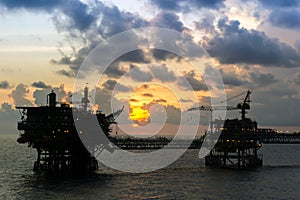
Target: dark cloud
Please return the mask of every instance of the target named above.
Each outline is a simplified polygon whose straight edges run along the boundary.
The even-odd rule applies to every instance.
[[[47,83],[45,83],[41,81],[37,81],[39,82],[34,82],[31,84],[33,87],[40,88],[51,88],[51,86],[46,84]]]
[[[221,75],[224,83],[225,85],[234,86],[241,86],[246,84],[247,82],[247,81],[243,79],[244,78],[239,75],[237,75],[234,71],[228,72],[223,71],[225,70],[220,70]]]
[[[14,90],[13,89],[11,94],[9,94],[9,97],[13,99],[15,105],[18,106],[33,106],[33,104],[27,97],[28,93],[29,95],[29,90],[27,86],[24,84],[18,84]]]
[[[123,85],[114,80],[108,79],[110,80],[108,80],[104,83],[102,84],[102,88],[103,87],[108,90],[115,90],[123,92],[128,92],[132,90],[130,88]]]
[[[48,88],[45,88],[41,89],[36,89],[33,93],[34,103],[39,106],[44,105],[48,104],[47,103],[47,96],[51,91],[52,90]]]
[[[175,81],[176,79],[174,72],[172,70],[168,69],[166,65],[164,64],[160,66],[154,66],[150,67],[150,70],[153,75],[153,77],[163,82],[168,82]]]
[[[142,95],[142,96],[147,97],[153,97],[153,94],[149,93],[145,93],[143,94]]]
[[[179,60],[180,58],[180,57],[168,51],[167,51],[160,49],[154,49],[151,51],[153,56],[156,60],[160,60],[165,61],[168,59],[173,59],[175,58]]]
[[[75,28],[79,30],[83,31],[90,27],[91,24],[94,23],[97,18],[94,14],[92,9],[90,9],[88,5],[84,3],[79,0],[53,0],[49,1],[45,0],[30,0],[26,1],[18,0],[1,0],[0,4],[6,8],[12,10],[18,10],[23,9],[33,11],[42,11],[51,13],[57,10],[56,17],[65,16],[67,17],[68,25],[71,28]]]
[[[44,0],[29,0],[25,1],[21,0],[1,0],[0,3],[0,5],[4,6],[8,9],[22,9],[37,10],[50,11],[55,8],[59,6],[62,2],[65,2],[62,0],[54,0],[50,1]]]
[[[137,14],[132,13],[124,11],[120,11],[117,6],[113,6],[111,7],[102,5],[100,9],[98,9],[102,12],[100,14],[101,20],[98,27],[97,28],[99,32],[105,38],[106,38],[121,32],[132,28],[137,28],[144,27],[149,25],[148,21],[147,21],[143,19]]]
[[[164,28],[172,29],[177,31],[181,32],[184,30],[184,26],[182,22],[181,22],[179,18],[176,14],[167,12],[159,12],[154,18],[150,20],[150,24],[153,26]]]
[[[149,87],[149,85],[147,84],[143,84],[143,86],[141,86],[145,89],[148,89]]]
[[[63,69],[57,71],[57,74],[65,76],[71,78],[76,77],[76,74],[79,68],[83,61],[90,52],[92,50],[93,46],[88,45],[88,46],[82,48],[78,50],[75,48],[73,48],[73,51],[71,55],[66,55],[63,51],[59,49],[58,51],[59,51],[62,57],[59,59],[58,60],[54,59],[51,60],[50,63],[56,65],[60,65],[67,66],[70,68],[67,70]]]
[[[300,28],[300,11],[297,9],[277,9],[273,11],[272,12],[269,17],[269,20],[273,25],[281,27],[293,29],[296,28]]]
[[[112,113],[114,109],[115,110],[120,109],[125,103],[118,100],[114,97],[111,90],[107,90],[106,88],[95,88],[97,89],[90,92],[95,94],[95,104],[99,105],[99,109],[106,114]],[[119,106],[113,108],[112,106]]]
[[[114,90],[115,87],[117,83],[117,81],[113,80],[108,80],[102,84],[102,88],[103,87],[106,89],[110,90]]]
[[[62,57],[59,59],[53,59],[50,63],[67,66],[70,68],[68,69],[59,70],[57,74],[63,75],[69,77],[75,77],[78,70],[80,66],[83,61],[92,50],[101,42],[105,39],[111,36],[126,30],[133,28],[138,28],[148,26],[148,22],[141,17],[139,15],[119,10],[117,6],[108,6],[98,2],[90,8],[94,11],[92,13],[96,19],[97,18],[98,22],[92,26],[86,31],[76,28],[77,32],[72,28],[72,24],[68,21],[64,21],[62,18],[58,17],[55,18],[54,22],[58,30],[65,33],[70,40],[82,41],[84,47],[77,49],[73,48],[73,53],[70,55],[65,55],[61,50]],[[119,58],[112,64],[116,68],[107,70],[108,74],[114,77],[118,77],[123,74],[122,70],[118,69],[118,64],[123,61],[138,63],[148,63],[149,61],[145,58],[144,54],[141,50],[137,50],[123,55]],[[77,15],[73,17],[73,21],[79,21],[81,16],[77,14]]]
[[[300,3],[298,0],[259,0],[259,2],[260,2],[264,5],[270,7],[291,7],[298,6]]]
[[[63,70],[59,70],[56,72],[58,75],[62,75],[67,77],[72,78],[76,77],[76,72],[75,71],[67,70],[61,69]]]
[[[151,3],[155,5],[159,8],[163,10],[175,11],[180,12],[184,12],[191,11],[189,10],[196,8],[194,9],[204,8],[217,9],[225,5],[222,3],[226,0],[174,0],[150,0]]]
[[[155,100],[156,103],[167,103],[167,100],[165,99],[161,99],[163,98]]]
[[[126,75],[130,77],[134,80],[140,82],[148,82],[152,80],[153,78],[151,74],[151,73],[144,71],[141,70],[140,67],[134,66],[136,65],[131,64],[130,69],[130,70]]]
[[[194,5],[199,8],[205,7],[206,8],[210,8],[217,9],[225,5],[223,4],[225,1],[226,0],[190,0],[191,4]]]
[[[56,101],[58,102],[62,102],[66,101],[66,100],[69,95],[69,94],[64,88],[64,84],[59,85],[61,86],[55,87],[50,86],[45,88],[37,89],[33,92],[34,103],[37,105],[46,105],[47,101],[47,95],[53,90],[56,94]]]
[[[146,58],[144,53],[143,50],[139,49],[132,51],[125,54],[119,57],[115,62],[125,62],[142,63],[150,63],[150,60]]]
[[[107,68],[106,69],[104,72],[104,75],[105,73],[108,77],[117,78],[118,78],[122,76],[126,73],[126,71],[122,69],[121,68],[118,62],[115,62],[112,64]]]
[[[139,102],[139,101],[133,98],[132,99],[131,97],[130,102]]]
[[[0,84],[0,89],[7,89],[11,88],[11,87],[8,81],[1,81]]]
[[[4,102],[1,106],[1,111],[8,112],[13,110],[12,107],[12,105],[6,102]]]
[[[274,76],[273,74],[269,73],[266,74],[257,72],[250,72],[249,74],[250,76],[250,80],[251,78],[252,84],[253,84],[257,86],[263,86],[270,85],[270,84],[278,82],[278,81]]]
[[[205,15],[205,17],[200,19],[200,20],[194,22],[195,28],[198,30],[205,30],[206,33],[211,34],[215,32],[215,28],[214,23],[216,17],[214,13],[210,12],[206,12]]]
[[[297,76],[294,80],[295,83],[300,85],[300,73],[298,74],[297,75]]]
[[[162,113],[165,113],[166,115],[166,123],[171,124],[180,124],[181,120],[181,110],[171,105],[165,106],[161,105],[159,107],[155,107],[150,114],[152,124],[153,123],[159,123],[163,122],[161,120]],[[156,105],[159,103],[155,101],[153,101],[147,104],[144,104],[141,108],[146,111],[146,110],[149,111],[151,107]],[[137,121],[136,123],[143,125],[145,125],[149,123],[150,122],[150,118],[149,118],[142,121]]]
[[[155,5],[160,8],[164,10],[168,10],[177,11],[181,9],[180,2],[182,1],[166,0],[163,1],[159,0],[150,0],[150,3]]]
[[[207,86],[203,80],[202,79],[200,80],[196,78],[196,75],[194,70],[193,70],[184,74],[184,76],[179,78],[178,85],[182,87],[184,89],[193,89],[195,91],[206,91],[208,90]]]
[[[230,21],[229,22],[227,18],[219,20],[218,24],[218,28],[222,31],[222,34],[217,34],[214,38],[210,40],[206,48],[208,52],[212,57],[216,57],[223,64],[237,64],[241,63],[248,64],[257,64],[266,66],[283,67],[298,67],[300,62],[300,57],[298,53],[295,49],[284,43],[282,43],[276,39],[270,39],[265,33],[254,30],[250,31],[244,28],[240,28],[240,23],[237,21]]]

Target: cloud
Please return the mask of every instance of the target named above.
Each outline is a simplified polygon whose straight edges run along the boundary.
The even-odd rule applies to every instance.
[[[57,28],[60,32],[64,32],[70,40],[82,42],[83,47],[79,49],[73,48],[73,53],[70,55],[65,55],[61,50],[62,57],[59,59],[53,59],[50,63],[66,66],[70,69],[63,69],[58,71],[58,74],[63,75],[69,77],[75,77],[78,70],[80,66],[83,61],[92,50],[101,42],[105,39],[126,30],[133,28],[138,28],[148,26],[149,24],[148,22],[138,15],[130,12],[121,11],[115,6],[107,6],[100,2],[98,2],[88,8],[94,12],[91,12],[97,20],[97,23],[90,26],[88,30],[83,30],[79,28],[75,28],[79,31],[74,31],[73,24],[69,21],[64,21],[62,17],[55,17],[54,22]],[[111,70],[109,69],[107,73],[113,74],[115,78],[116,77],[122,75],[122,70],[117,70],[118,64],[122,61],[132,62],[137,63],[145,63],[150,62],[144,57],[144,53],[140,50],[137,50],[126,54],[117,59],[114,63],[115,68]],[[79,11],[76,15],[77,17],[74,16],[73,21],[79,21],[81,15],[78,15]]]
[[[128,104],[128,102],[124,102],[120,101],[117,99],[112,95],[112,91],[105,88],[101,88],[97,87],[96,90],[91,91],[91,95],[93,92],[95,95],[95,102],[92,102],[100,106],[99,107],[99,108],[103,113],[108,114],[113,112],[113,110],[116,110],[122,108],[123,105],[127,106]],[[117,106],[118,107],[113,107],[113,106]]]
[[[49,1],[45,0],[30,0],[26,1],[18,0],[1,0],[0,4],[9,10],[19,10],[24,9],[22,10],[37,11],[41,11],[49,13],[57,12],[54,18],[58,18],[62,16],[68,17],[64,20],[68,21],[68,26],[73,29],[75,28],[81,31],[88,29],[97,19],[93,12],[95,12],[88,5],[84,3],[79,0],[53,0]]]
[[[213,34],[215,32],[215,28],[214,24],[216,16],[213,12],[206,11],[205,13],[205,17],[198,20],[199,21],[194,21],[195,28],[198,30],[204,30],[205,32],[205,33],[209,34]]]
[[[27,97],[28,93],[29,95],[29,90],[27,86],[26,85],[21,83],[22,84],[18,84],[14,90],[13,89],[11,94],[9,94],[9,97],[13,99],[15,105],[18,106],[33,106],[33,104]]]
[[[125,62],[142,63],[151,63],[149,62],[151,61],[146,58],[144,53],[143,50],[139,49],[132,51],[127,53],[123,55],[119,58],[118,57],[117,61],[122,62],[120,61]]]
[[[270,85],[270,84],[278,82],[278,81],[274,76],[273,74],[269,73],[266,74],[257,72],[251,72],[249,73],[252,83],[257,86],[263,86]]]
[[[300,85],[300,73],[298,73],[296,78],[294,80],[295,83]]]
[[[164,63],[163,65],[157,66],[153,66],[149,68],[150,70],[153,75],[153,77],[163,82],[168,82],[175,81],[176,79],[175,75],[173,71],[169,69],[168,68]]]
[[[210,40],[206,48],[210,56],[217,58],[222,64],[256,64],[271,67],[299,67],[300,57],[298,53],[295,49],[284,43],[282,43],[276,39],[270,39],[265,33],[254,30],[250,31],[244,28],[240,28],[240,24],[239,21],[229,21],[225,18],[218,21],[218,28],[221,30],[222,34],[217,34],[214,38]]]
[[[195,91],[207,91],[208,89],[204,81],[196,78],[196,75],[194,70],[192,70],[184,74],[184,76],[179,78],[178,83],[178,85],[182,87],[184,89],[191,89],[191,88]]]
[[[37,81],[39,82],[34,82],[31,84],[33,87],[40,88],[51,88],[51,86],[49,85],[47,85],[43,82],[41,81]]]
[[[104,74],[105,74],[109,77],[114,78],[118,78],[122,76],[126,73],[126,71],[122,69],[121,68],[118,62],[115,62],[110,65],[109,66],[104,72]]]
[[[172,59],[177,58],[179,61],[180,57],[170,52],[160,49],[153,49],[152,52],[153,57],[157,60],[167,61],[165,60],[170,59]]]
[[[138,66],[131,64],[130,67],[130,71],[125,75],[130,77],[134,80],[140,82],[148,82],[152,80],[153,78],[150,72],[142,71]]]
[[[283,0],[285,1],[279,0],[259,0],[259,2],[265,6],[270,7],[291,7],[298,6],[300,3],[298,0]]]
[[[67,70],[63,69],[57,71],[57,74],[62,75],[67,77],[72,78],[76,77],[76,74],[80,66],[84,60],[87,55],[89,54],[93,47],[91,46],[86,46],[84,47],[83,47],[78,50],[75,48],[73,48],[73,51],[71,55],[66,55],[63,51],[59,49],[58,51],[59,51],[62,57],[61,58],[57,60],[55,59],[51,59],[50,63],[54,65],[60,65],[67,66],[70,68]]]
[[[142,106],[141,108],[146,111],[147,110],[148,112],[151,111],[150,114],[152,124],[153,123],[161,123],[161,120],[162,112],[166,113],[166,123],[173,124],[180,124],[181,118],[181,110],[171,105],[165,106],[160,104],[160,106],[154,106],[158,104],[158,102],[154,101],[151,102]],[[136,123],[142,124],[146,124],[150,122],[150,118],[142,121],[143,122],[139,121]]]
[[[102,87],[104,87],[104,89],[110,90],[114,90],[123,92],[127,92],[131,91],[131,88],[128,87],[121,84],[114,80],[108,79],[110,80],[108,80],[102,84]]]
[[[33,93],[34,103],[37,105],[46,105],[47,101],[47,96],[51,91],[52,89],[56,95],[56,100],[57,102],[61,102],[65,101],[68,96],[70,95],[64,88],[64,84],[61,84],[61,85],[57,87],[53,87],[49,85],[49,86],[44,88],[38,89],[36,89]]]
[[[8,112],[13,110],[12,107],[12,105],[6,102],[4,102],[1,106],[1,111]]]
[[[291,29],[300,28],[300,12],[298,9],[294,8],[292,9],[277,9],[272,11],[269,17],[269,21],[274,25],[277,26]]]
[[[156,103],[167,103],[167,100],[165,99],[161,99],[163,98],[155,100]]]
[[[70,41],[76,41],[76,43],[82,43],[80,49],[73,48],[73,52],[70,56],[65,54],[60,50],[59,50],[62,54],[61,58],[51,60],[52,64],[68,66],[68,69],[62,69],[57,71],[57,74],[72,78],[75,77],[80,65],[91,50],[100,42],[109,37],[116,34],[129,29],[149,26],[149,22],[141,17],[137,14],[119,10],[118,6],[109,6],[99,1],[85,2],[78,0],[54,0],[50,1],[42,0],[30,0],[26,1],[16,0],[4,0],[0,2],[0,6],[4,7],[6,10],[13,11],[28,10],[26,11],[45,12],[52,15],[51,19],[59,33],[63,33]],[[139,59],[138,55],[136,54],[131,59]]]
[[[227,72],[223,71],[225,70],[220,70],[220,72],[222,76],[223,81],[225,85],[234,86],[241,86],[246,84],[247,82],[247,81],[242,79],[235,71]]]
[[[182,99],[181,97],[180,102],[185,103],[194,102],[192,100],[188,99]]]
[[[1,81],[0,84],[0,89],[7,89],[11,88],[11,86],[8,81]]]
[[[153,26],[164,28],[172,29],[178,31],[178,32],[182,32],[184,30],[184,26],[182,22],[181,22],[179,18],[176,14],[167,12],[159,12],[154,18],[150,20],[150,24]]]
[[[34,103],[37,105],[46,105],[47,96],[53,89],[53,91],[56,95],[56,101],[58,102],[62,102],[66,100],[66,99],[70,94],[70,92],[65,91],[64,86],[64,84],[62,84],[57,87],[53,87],[49,85],[48,87],[36,89],[33,93]]]
[[[46,105],[47,103],[47,96],[51,91],[52,90],[48,88],[45,88],[41,89],[36,89],[33,93],[34,103],[39,106],[42,105]]]
[[[170,0],[162,0],[164,1],[158,0],[150,0],[150,3],[155,5],[159,8],[163,10],[175,11],[180,12],[187,12],[194,8],[197,9],[204,8],[217,9],[224,6],[223,2],[226,0],[178,0],[174,1]]]
[[[106,38],[131,28],[135,28],[144,27],[149,25],[148,21],[143,19],[137,14],[124,11],[120,11],[118,7],[117,6],[113,6],[111,7],[102,5],[100,9],[101,13],[101,20],[98,27],[97,28],[103,37]]]
[[[142,96],[147,97],[153,97],[153,94],[149,93],[145,93],[143,94],[142,95]]]
[[[8,9],[16,10],[21,9],[38,10],[49,11],[59,6],[60,4],[61,3],[65,1],[61,0],[54,0],[50,1],[44,0],[29,0],[25,1],[21,0],[1,0],[0,5],[4,6]]]
[[[133,98],[132,99],[131,97],[130,102],[138,102],[140,101]]]

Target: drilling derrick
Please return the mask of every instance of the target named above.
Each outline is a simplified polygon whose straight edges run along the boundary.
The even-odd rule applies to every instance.
[[[58,103],[56,100],[56,95],[53,91],[47,95],[47,102],[46,106],[34,107],[16,107],[19,109],[21,116],[21,121],[18,122],[17,128],[20,132],[20,136],[17,141],[19,143],[28,143],[28,147],[34,147],[37,151],[37,159],[34,164],[33,171],[58,172],[72,171],[79,172],[89,171],[98,169],[98,164],[96,158],[86,149],[81,140],[74,124],[74,120],[84,116],[85,119],[89,118],[90,119],[94,118],[98,120],[100,126],[106,136],[109,136],[110,130],[110,125],[114,123],[115,118],[113,114],[106,116],[102,112],[98,111],[94,113],[88,110],[89,99],[88,98],[88,89],[87,86],[84,90],[84,95],[81,102],[82,104],[82,109],[72,108],[70,104],[64,103]],[[91,132],[90,132],[86,134],[96,134]]]

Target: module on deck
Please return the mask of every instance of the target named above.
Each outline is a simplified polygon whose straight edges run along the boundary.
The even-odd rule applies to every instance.
[[[115,122],[113,113],[107,116],[100,112],[94,113],[87,110],[88,89],[85,87],[84,96],[82,99],[82,108],[73,108],[68,104],[63,103],[59,104],[56,101],[56,95],[53,91],[47,95],[47,105],[38,107],[16,107],[20,110],[21,116],[21,120],[18,124],[17,128],[20,132],[20,136],[17,141],[19,143],[26,143],[37,150],[37,159],[34,164],[34,171],[64,171],[68,170],[77,171],[95,170],[98,169],[98,163],[94,156],[83,144],[79,136],[74,123],[74,119],[80,119],[84,123],[88,122],[89,119],[93,118],[97,119],[105,135],[109,135],[110,129],[110,125]],[[97,147],[91,147],[92,149]]]

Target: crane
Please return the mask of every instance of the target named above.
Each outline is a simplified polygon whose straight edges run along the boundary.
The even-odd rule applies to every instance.
[[[242,95],[246,94],[246,95],[242,102],[237,105],[236,107],[228,106],[203,106],[195,107],[188,109],[188,111],[201,110],[206,111],[210,111],[211,113],[211,122],[210,129],[211,127],[211,132],[213,132],[213,116],[212,114],[214,110],[241,110],[242,117],[241,115],[242,120],[246,119],[246,110],[248,110],[250,109],[250,105],[251,99],[250,101],[250,96],[252,92],[253,91],[249,90],[245,92],[244,92],[227,99],[226,102],[230,100],[234,99]],[[226,101],[222,101],[219,103],[223,103]]]

